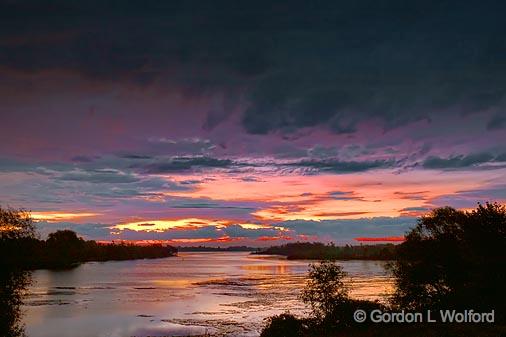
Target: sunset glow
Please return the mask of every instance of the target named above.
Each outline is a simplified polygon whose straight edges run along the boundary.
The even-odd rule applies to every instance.
[[[500,38],[491,24],[479,26],[483,32],[467,37],[470,44],[480,35],[488,38],[474,49],[455,41],[469,33],[469,17],[463,8],[462,18],[447,26],[434,12],[420,11],[436,18],[391,31],[399,13],[381,10],[389,26],[369,30],[370,19],[357,14],[361,6],[343,5],[343,11],[361,22],[353,25],[346,14],[341,18],[308,20],[316,29],[307,29],[302,17],[287,18],[286,24],[261,11],[229,12],[229,5],[212,13],[175,8],[159,10],[170,17],[153,21],[154,11],[131,10],[111,20],[100,17],[89,26],[77,19],[75,31],[62,33],[62,27],[51,26],[35,35],[30,34],[30,18],[26,30],[8,32],[2,50],[15,56],[1,59],[0,205],[30,209],[43,237],[56,229],[71,229],[86,238],[100,240],[199,242],[227,242],[262,245],[308,239],[345,244],[358,242],[354,238],[401,238],[422,215],[442,205],[469,210],[486,201],[506,202],[506,76],[499,62],[491,63],[500,47],[488,46],[489,36]],[[140,25],[137,34],[124,34],[137,19]],[[330,22],[344,22],[348,36]],[[102,35],[99,27],[122,26]],[[187,32],[187,23],[197,21],[198,25]],[[39,32],[39,22],[31,28]]]
[[[506,225],[506,1],[404,1],[400,0],[312,1],[162,0],[138,1],[0,0],[0,337],[141,337],[164,336],[249,337],[439,336],[506,337],[506,306],[504,300]]]
[[[31,212],[31,215],[34,220],[43,221],[53,222],[71,220],[78,220],[82,218],[96,217],[102,214],[97,213],[82,213],[78,212],[74,213],[64,212]]]

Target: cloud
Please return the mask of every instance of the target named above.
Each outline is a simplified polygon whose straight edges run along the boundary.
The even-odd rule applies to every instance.
[[[374,120],[387,131],[419,120],[431,124],[442,114],[453,115],[455,119],[461,119],[460,113],[477,112],[504,107],[505,89],[498,89],[498,83],[504,83],[505,66],[491,66],[490,61],[498,58],[502,32],[493,24],[501,19],[491,11],[493,6],[473,6],[469,5],[448,6],[433,2],[419,2],[400,7],[398,2],[381,2],[360,1],[328,8],[325,14],[319,13],[318,22],[327,17],[329,25],[310,25],[311,29],[295,32],[276,49],[286,62],[277,63],[276,71],[262,77],[251,93],[251,104],[243,116],[243,125],[249,133],[262,134],[278,131],[287,132],[301,128],[320,126],[339,134],[353,134],[363,122]],[[492,21],[476,23],[471,30],[466,23],[476,20],[476,12],[485,13]],[[467,41],[466,47],[456,42],[463,39]],[[472,45],[477,54],[465,49]],[[486,78],[494,78],[494,83],[488,82]],[[313,14],[309,10],[308,19]]]
[[[258,208],[251,204],[251,205],[246,202],[229,202],[218,202],[206,201],[203,199],[198,199],[192,198],[194,199],[188,199],[183,202],[178,202],[171,204],[171,208],[177,208],[200,209],[220,209],[243,210],[252,212]]]
[[[226,168],[230,167],[235,163],[231,160],[227,159],[220,159],[204,156],[198,157],[177,157],[148,164],[140,167],[134,164],[133,168],[140,168],[144,173],[153,174],[158,174],[193,170],[201,168]]]
[[[330,192],[328,195],[331,199],[338,200],[352,200],[363,199],[360,197],[358,197],[354,195],[354,192],[344,191],[332,191],[334,192]]]
[[[231,237],[257,238],[264,237],[278,237],[282,233],[278,229],[274,228],[260,228],[252,229],[244,228],[239,225],[230,225],[223,229],[223,232],[227,235]]]
[[[390,167],[394,164],[392,161],[383,160],[367,161],[351,161],[329,160],[302,160],[297,162],[286,164],[289,166],[291,166],[324,172],[345,173],[362,172],[370,170]]]
[[[152,159],[153,157],[149,155],[137,154],[124,154],[119,156],[122,158],[127,159],[139,160]]]
[[[166,155],[180,155],[178,156],[187,155],[201,155],[210,153],[212,150],[216,148],[216,145],[212,143],[209,139],[204,139],[197,137],[186,138],[174,140],[174,139],[162,137],[150,137],[148,140],[150,147],[157,152]]]
[[[40,233],[42,239],[46,239],[49,233],[56,232],[54,231],[67,229],[75,231],[78,235],[83,236],[87,239],[100,240],[109,237],[110,233],[110,225],[106,224],[88,223],[81,224],[69,222],[57,222],[38,221],[36,224],[37,231]]]
[[[423,191],[407,192],[398,191],[394,192],[394,196],[395,195],[402,199],[415,200],[426,200],[426,195],[430,193],[430,191]]]
[[[259,177],[251,176],[243,176],[245,177],[240,177],[239,180],[246,182],[260,182],[263,180]]]
[[[430,205],[428,198],[436,192],[430,172],[424,176],[422,169],[439,169],[451,182],[466,172],[449,171],[495,168],[494,172],[481,171],[469,177],[471,186],[482,186],[488,172],[498,180],[506,166],[504,129],[506,117],[506,63],[497,61],[504,57],[503,11],[500,3],[415,1],[408,4],[396,0],[320,1],[316,4],[300,1],[272,3],[217,0],[211,4],[187,1],[124,2],[120,6],[96,0],[78,2],[29,0],[0,2],[0,78],[1,101],[0,152],[13,158],[0,158],[2,200],[41,210],[72,209],[108,210],[103,221],[152,212],[162,216],[185,216],[188,212],[212,218],[250,219],[257,210],[266,209],[289,213],[311,208],[323,200],[367,200],[362,190],[399,190],[388,200],[388,196],[373,196],[376,201],[401,200],[395,211],[413,205]],[[267,200],[262,204],[242,200],[236,203],[200,198],[177,199],[169,191],[197,191],[204,195],[219,188],[219,179],[249,186],[253,197],[290,175],[297,184],[311,183],[305,174],[350,174],[325,191],[343,189],[329,194],[318,192],[319,186],[300,187],[294,194],[314,193],[285,201]],[[467,206],[472,198],[503,197],[502,190],[485,189],[443,197],[434,201]],[[403,185],[413,180],[420,173],[420,192],[403,192]],[[323,208],[319,214],[352,215]],[[355,237],[376,235],[371,228]],[[321,230],[336,234],[325,221]],[[355,216],[372,210],[353,209]],[[217,180],[208,184],[208,174]],[[359,229],[369,222],[355,223]],[[403,212],[418,212],[408,207]]]
[[[109,239],[120,240],[162,240],[185,239],[215,239],[224,236],[223,231],[215,226],[205,226],[205,227],[177,229],[168,229],[161,231],[151,231],[148,226],[144,231],[137,231],[126,229],[113,231],[115,234],[107,236]]]
[[[75,162],[79,163],[79,162],[83,163],[87,163],[92,162],[97,159],[99,159],[99,157],[94,157],[78,155],[71,158],[72,161]]]
[[[437,207],[440,207],[450,205],[457,208],[475,208],[478,202],[482,203],[495,201],[504,203],[506,200],[506,185],[500,183],[499,185],[471,190],[462,190],[450,195],[444,195],[430,200],[431,204]]]
[[[221,230],[215,226],[211,226],[180,229],[168,229],[161,231],[150,230],[149,222],[141,225],[146,229],[141,231],[137,231],[126,229],[121,230],[113,229],[111,224],[99,224],[91,223],[79,224],[68,222],[49,222],[41,221],[36,224],[38,230],[43,238],[46,238],[48,234],[57,230],[68,229],[72,230],[88,239],[97,240],[166,240],[192,238],[217,238],[223,236]]]
[[[281,230],[271,227],[250,229],[244,228],[237,224],[229,225],[223,228],[218,226],[189,227],[158,230],[150,229],[156,225],[147,222],[139,225],[144,229],[142,230],[120,229],[114,228],[111,225],[86,223],[87,224],[78,224],[67,222],[48,222],[42,221],[37,223],[37,227],[44,239],[48,234],[57,230],[66,229],[74,230],[80,235],[84,236],[88,239],[101,240],[162,240],[185,239],[216,239],[222,237],[256,239],[262,237],[279,237]]]
[[[446,158],[442,158],[434,156],[428,157],[423,163],[423,167],[429,169],[466,169],[479,166],[479,165],[492,162],[498,162],[503,161],[503,155],[495,156],[489,153],[484,152],[482,153],[477,153],[466,155],[459,155]]]
[[[353,239],[360,242],[401,242],[405,241],[405,240],[404,236],[393,236],[391,237],[358,237]]]
[[[374,218],[345,219],[314,221],[299,220],[287,221],[276,224],[293,231],[294,235],[316,236],[327,240],[331,240],[337,243],[346,243],[352,241],[358,237],[378,237],[401,236],[411,229],[416,223],[416,217],[378,217]]]
[[[125,173],[117,170],[109,169],[104,169],[98,170],[91,171],[86,171],[78,170],[62,174],[54,179],[65,181],[76,181],[94,183],[98,184],[107,183],[121,184],[126,183],[131,183],[136,182],[140,180],[140,178],[134,175]]]
[[[266,134],[272,132],[293,133],[300,129],[319,126],[338,134],[353,134],[364,122],[375,120],[387,130],[418,121],[432,122],[443,112],[458,118],[470,112],[493,111],[503,116],[506,81],[506,66],[497,60],[503,53],[502,6],[498,3],[442,3],[434,0],[411,2],[408,6],[398,1],[382,1],[364,0],[337,4],[329,0],[312,5],[305,2],[288,2],[275,7],[282,15],[273,15],[272,6],[263,2],[237,3],[230,0],[218,1],[213,7],[204,3],[162,2],[143,3],[134,1],[121,5],[121,16],[116,6],[95,0],[81,3],[25,1],[2,3],[0,9],[5,26],[0,35],[2,41],[0,62],[8,72],[34,73],[51,71],[73,73],[86,79],[115,83],[131,83],[140,87],[153,86],[175,88],[187,96],[217,93],[224,98],[209,108],[206,118],[200,121],[204,130],[212,130],[229,118],[238,103],[245,101],[240,118],[244,129],[253,134]],[[504,117],[500,117],[490,128],[501,125]]]
[[[357,211],[353,212],[325,212],[315,213],[314,216],[321,217],[334,217],[339,218],[337,217],[349,216],[364,215],[368,213],[370,213],[366,211]]]
[[[487,126],[487,130],[498,130],[505,129],[506,127],[506,113],[501,114],[498,114],[492,117],[492,119],[488,122]]]
[[[430,208],[424,207],[408,207],[404,208],[400,211],[413,212],[425,212],[430,210]]]
[[[268,238],[299,238],[309,237],[339,243],[352,243],[355,238],[386,237],[395,237],[402,236],[417,222],[415,217],[405,217],[393,218],[382,217],[378,218],[372,218],[313,221],[299,220],[287,221],[274,224],[270,226],[260,226],[256,228],[247,228],[237,224],[228,225],[224,227],[213,225],[198,227],[171,228],[163,230],[154,230],[148,221],[142,224],[142,230],[136,230],[112,228],[112,225],[87,223],[82,225],[68,222],[38,222],[37,227],[44,238],[49,233],[59,229],[69,229],[73,230],[89,239],[102,240],[163,240],[186,239],[215,239],[226,237],[233,239],[256,240],[264,240]]]

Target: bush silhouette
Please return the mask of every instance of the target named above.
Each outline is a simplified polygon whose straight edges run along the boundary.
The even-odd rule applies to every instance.
[[[305,328],[303,322],[294,316],[288,313],[278,315],[269,318],[266,326],[259,337],[300,337],[304,335]]]
[[[323,320],[333,315],[338,307],[348,300],[348,291],[343,281],[346,274],[338,264],[333,261],[326,260],[315,264],[310,264],[308,278],[306,285],[301,295],[302,301],[309,305],[312,311],[312,316],[318,320]]]

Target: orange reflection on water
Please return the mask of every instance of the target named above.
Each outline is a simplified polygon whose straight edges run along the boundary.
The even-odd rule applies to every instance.
[[[276,274],[287,274],[289,271],[289,266],[281,264],[282,265],[247,265],[241,266],[241,269],[249,271],[257,271],[270,272]]]
[[[182,288],[190,286],[195,282],[195,280],[185,279],[161,279],[157,280],[152,280],[155,285],[166,287],[173,287]]]
[[[348,280],[350,287],[350,296],[353,298],[365,300],[377,300],[379,295],[385,296],[385,299],[394,292],[395,286],[394,282],[391,278],[385,277],[376,277],[354,278]]]

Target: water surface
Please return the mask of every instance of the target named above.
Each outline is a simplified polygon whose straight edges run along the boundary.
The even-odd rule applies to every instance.
[[[27,335],[31,337],[107,337],[187,336],[207,333],[218,336],[258,336],[266,317],[287,311],[302,315],[306,309],[297,297],[304,284],[309,261],[291,261],[275,256],[258,256],[243,252],[209,252],[201,253],[187,252],[175,257],[162,259],[87,263],[71,270],[63,271],[40,270],[33,272],[33,282],[24,306],[24,319]],[[352,278],[352,297],[366,299],[382,299],[392,290],[392,282],[384,270],[384,262],[374,261],[344,261],[339,262]]]

